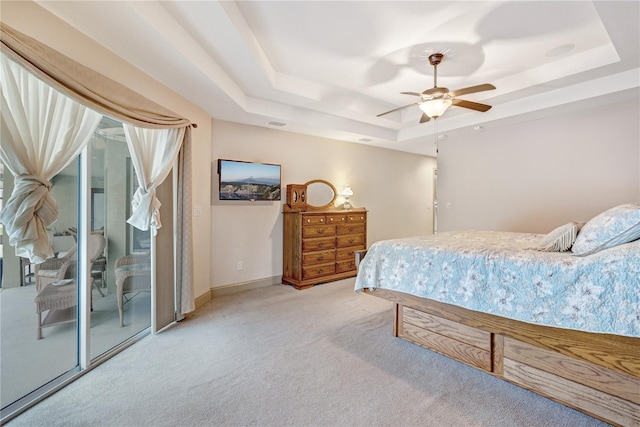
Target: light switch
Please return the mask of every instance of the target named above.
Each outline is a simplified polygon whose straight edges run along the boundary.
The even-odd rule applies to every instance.
[[[202,214],[202,207],[199,205],[194,205],[193,210],[193,216],[201,216]]]

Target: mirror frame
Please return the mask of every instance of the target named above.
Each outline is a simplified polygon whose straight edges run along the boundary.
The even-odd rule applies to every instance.
[[[304,184],[307,188],[307,209],[312,210],[331,209],[336,207],[334,205],[338,195],[335,186],[326,180],[317,179],[315,180],[311,180]],[[326,205],[320,206],[313,205],[309,203],[309,184],[317,184],[319,183],[324,184],[328,186],[333,192],[333,197]]]

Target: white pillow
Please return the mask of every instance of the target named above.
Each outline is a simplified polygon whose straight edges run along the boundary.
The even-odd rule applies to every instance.
[[[541,239],[539,246],[536,249],[540,251],[553,252],[561,252],[568,251],[572,246],[583,223],[569,222],[553,230]]]
[[[640,238],[640,205],[636,204],[623,204],[605,211],[588,221],[580,231],[572,247],[572,252],[576,255],[583,256],[592,254],[602,250],[633,241]]]

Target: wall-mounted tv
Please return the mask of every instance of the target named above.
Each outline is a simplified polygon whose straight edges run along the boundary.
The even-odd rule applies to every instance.
[[[218,159],[219,191],[219,199],[224,200],[277,201],[281,200],[281,165],[222,159]]]

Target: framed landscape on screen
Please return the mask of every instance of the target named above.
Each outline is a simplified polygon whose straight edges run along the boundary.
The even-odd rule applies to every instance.
[[[281,200],[281,166],[275,164],[259,163],[222,159],[218,159],[218,165],[219,191],[219,200],[272,201],[277,201]]]

